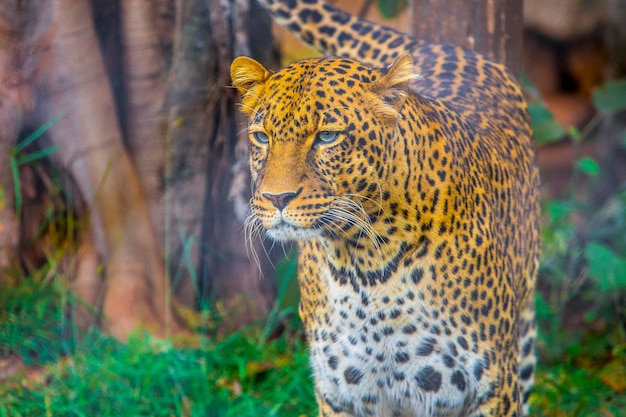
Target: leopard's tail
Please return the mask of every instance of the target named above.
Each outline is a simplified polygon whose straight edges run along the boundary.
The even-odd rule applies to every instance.
[[[301,38],[304,42],[313,46],[324,54],[352,58],[376,67],[390,64],[401,55],[406,53],[410,54],[420,47],[425,45],[424,41],[391,28],[361,19],[334,7],[321,0],[258,0],[269,12],[276,21]]]

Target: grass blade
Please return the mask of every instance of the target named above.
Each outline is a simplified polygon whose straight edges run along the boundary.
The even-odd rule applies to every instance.
[[[27,164],[46,157],[54,153],[59,149],[59,145],[55,145],[42,149],[41,149],[29,154],[17,157],[15,159],[19,165]]]
[[[19,169],[18,162],[14,157],[10,159],[11,170],[13,177],[14,194],[15,204],[15,210],[18,218],[20,217],[21,213],[22,204],[21,185]]]
[[[30,144],[36,140],[40,137],[55,124],[65,115],[66,111],[62,111],[54,117],[45,123],[26,138],[15,146],[13,151],[15,155],[20,152]]]

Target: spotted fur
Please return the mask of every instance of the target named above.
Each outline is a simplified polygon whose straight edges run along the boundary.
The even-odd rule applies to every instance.
[[[539,252],[539,184],[526,106],[517,83],[503,67],[472,51],[449,45],[429,43],[359,19],[316,0],[265,1],[270,12],[287,27],[326,52],[347,57],[317,58],[300,61],[274,73],[248,57],[236,58],[231,67],[232,82],[242,94],[242,109],[249,115],[250,155],[253,190],[249,227],[254,231],[263,227],[275,240],[297,240],[299,252],[300,313],[308,338],[319,409],[321,416],[525,416],[534,370],[535,321],[533,295]]]

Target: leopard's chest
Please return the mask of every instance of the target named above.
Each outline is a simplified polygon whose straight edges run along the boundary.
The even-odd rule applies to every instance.
[[[328,281],[327,305],[322,320],[309,324],[308,331],[311,353],[311,360],[318,392],[332,408],[358,416],[466,416],[471,412],[468,404],[475,403],[475,398],[488,389],[483,376],[485,368],[481,352],[473,351],[463,335],[444,317],[437,314],[418,285],[413,288],[405,281],[402,288],[392,286],[393,278],[381,285],[372,287],[360,287],[358,292],[352,285],[342,285],[327,271],[322,271],[321,278]]]

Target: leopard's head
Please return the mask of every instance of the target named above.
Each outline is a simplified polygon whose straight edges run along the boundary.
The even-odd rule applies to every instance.
[[[389,142],[397,138],[396,132],[401,108],[405,102],[407,83],[415,77],[413,59],[406,54],[384,70],[373,69],[354,60],[342,58],[317,58],[301,61],[273,73],[251,58],[239,57],[232,62],[231,71],[232,82],[242,95],[242,109],[249,117],[249,144],[251,172],[253,183],[252,218],[261,222],[270,237],[279,240],[306,239],[319,236],[343,237],[366,231],[372,219],[379,215],[382,201],[385,197],[384,184],[392,169],[393,151]]]

